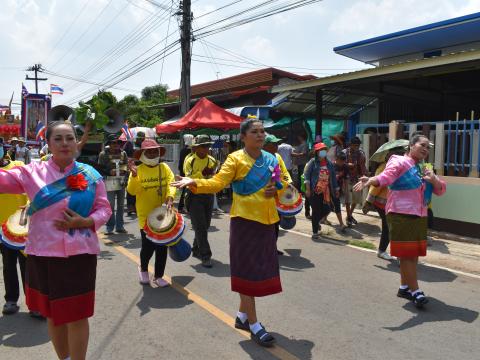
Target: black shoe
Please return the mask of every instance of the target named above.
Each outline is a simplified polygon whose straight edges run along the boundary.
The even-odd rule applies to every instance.
[[[2,312],[5,315],[11,315],[17,313],[19,310],[19,306],[15,303],[17,302],[7,301],[3,307]]]
[[[430,301],[428,299],[421,290],[420,292],[415,293],[415,295],[412,294],[412,301],[414,305],[418,308],[421,308]]]
[[[399,288],[397,293],[397,297],[404,298],[410,300],[414,299],[413,298],[410,292],[408,287],[404,289]]]
[[[272,347],[275,342],[275,340],[273,336],[265,330],[265,329],[262,324],[262,328],[256,333],[255,334],[251,333],[251,339],[258,343],[260,345],[264,347]]]
[[[357,220],[352,217],[354,216],[350,217],[350,222],[351,220],[352,224],[357,225],[358,224]]]
[[[40,320],[44,320],[46,319],[40,312],[34,311],[30,311],[29,313],[30,317],[35,318]]]
[[[305,214],[305,217],[310,220],[312,219],[310,218],[312,218],[310,214]]]
[[[245,320],[244,324],[237,315],[235,322],[235,328],[243,330],[250,332],[250,329],[248,320]]]
[[[284,252],[279,250],[277,250],[277,255],[284,255]]]
[[[111,230],[107,229],[104,233],[104,235],[110,235],[114,234],[113,230]]]
[[[211,259],[202,259],[201,265],[206,268],[212,268],[213,265]]]
[[[121,229],[117,229],[116,232],[119,233],[124,233],[122,234],[127,233],[128,233],[126,229],[122,228]]]

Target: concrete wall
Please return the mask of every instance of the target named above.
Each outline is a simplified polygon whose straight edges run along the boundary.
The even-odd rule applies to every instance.
[[[442,178],[447,182],[447,192],[442,196],[437,196],[433,195],[432,200],[432,207],[435,217],[471,223],[480,225],[480,178],[443,176]]]

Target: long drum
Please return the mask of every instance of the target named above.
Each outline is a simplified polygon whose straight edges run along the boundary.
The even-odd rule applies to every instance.
[[[105,183],[106,190],[107,192],[121,190],[123,187],[124,181],[124,177],[122,176],[107,176],[104,181]]]
[[[22,209],[18,209],[15,213],[10,216],[6,222],[2,225],[1,229],[1,233],[0,240],[8,247],[17,250],[22,250],[25,248],[25,244],[27,240],[28,234],[29,221],[26,212],[26,208]]]

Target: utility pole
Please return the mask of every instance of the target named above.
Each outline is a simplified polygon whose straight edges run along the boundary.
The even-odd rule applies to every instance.
[[[34,80],[35,82],[35,89],[36,89],[35,93],[38,94],[38,81],[45,81],[49,79],[47,78],[38,78],[37,73],[42,71],[43,70],[41,64],[35,64],[35,65],[31,67],[26,69],[26,71],[34,71],[35,73],[35,77],[31,78],[27,74],[25,79],[28,80]]]
[[[190,103],[191,93],[190,80],[191,58],[192,26],[191,26],[193,15],[191,12],[191,0],[181,0],[179,4],[180,8],[177,14],[182,16],[181,25],[180,25],[182,62],[181,75],[180,98],[180,113],[183,117],[190,109]]]

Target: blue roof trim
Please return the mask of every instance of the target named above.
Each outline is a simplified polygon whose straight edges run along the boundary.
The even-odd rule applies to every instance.
[[[398,37],[430,30],[434,30],[434,29],[453,25],[480,19],[480,12],[475,13],[467,15],[434,23],[392,33],[368,39],[344,45],[336,47],[333,50],[336,52],[378,42],[386,40],[394,39]]]

